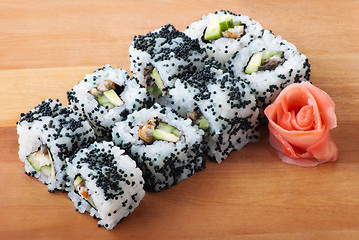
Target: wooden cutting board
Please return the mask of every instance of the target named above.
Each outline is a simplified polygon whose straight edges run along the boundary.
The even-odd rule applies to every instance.
[[[67,1],[18,1],[0,1],[0,4],[0,120],[0,214],[2,221],[0,228],[0,239],[227,239],[359,239],[359,234],[359,44],[359,2],[354,0],[340,1],[239,1],[164,1]],[[226,9],[249,16],[262,24],[264,28],[269,29],[296,45],[299,50],[308,57],[311,64],[311,81],[330,95],[336,104],[338,126],[331,134],[339,149],[339,161],[312,168],[305,168],[287,165],[281,162],[269,144],[267,128],[263,126],[261,141],[246,146],[240,151],[234,152],[221,165],[209,161],[206,169],[168,190],[158,193],[147,192],[139,207],[111,231],[97,227],[97,221],[88,215],[78,213],[64,192],[48,193],[46,187],[34,178],[25,175],[23,163],[17,158],[18,144],[15,124],[21,112],[26,112],[48,97],[57,98],[66,105],[66,92],[87,74],[107,63],[129,71],[128,48],[134,35],[143,34],[170,22],[180,30],[208,13],[219,9]]]

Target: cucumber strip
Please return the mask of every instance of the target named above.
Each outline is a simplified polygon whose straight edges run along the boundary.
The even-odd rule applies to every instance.
[[[165,89],[164,84],[157,70],[155,69],[157,68],[154,68],[150,76],[155,80],[155,85],[157,85],[158,89],[161,91],[162,95],[163,96],[167,94],[167,92],[163,90]]]
[[[205,130],[209,129],[209,123],[207,119],[202,115],[200,120],[199,127],[200,129]]]
[[[47,174],[49,176],[51,176],[54,181],[56,181],[56,175],[53,162],[52,156],[48,148],[47,150],[48,156],[50,160],[51,164],[48,166],[43,166],[41,170],[42,171],[44,171],[43,168],[45,167],[49,167],[50,169],[49,168],[50,172],[49,175]],[[48,171],[47,168],[45,171]],[[45,172],[44,173],[46,174]]]
[[[171,133],[172,130],[176,128],[168,124],[161,122],[160,122],[156,128],[157,129],[159,129],[165,131],[169,133]]]
[[[27,158],[27,159],[30,164],[36,171],[40,171],[41,170],[41,166],[40,162],[36,160],[35,155],[37,153],[34,153],[30,154]]]
[[[97,96],[97,100],[101,106],[102,105],[103,105],[107,103],[111,103],[111,102],[104,94],[100,94]]]
[[[122,100],[112,88],[111,90],[104,92],[103,95],[109,99],[110,103],[111,103],[116,106],[120,106],[124,104],[124,102]]]
[[[211,19],[208,25],[207,26],[205,33],[205,37],[204,35],[205,40],[215,40],[221,37],[222,37],[222,31],[220,26],[219,19],[220,18],[216,17],[212,19]]]
[[[182,135],[180,131],[175,128],[175,127],[165,123],[161,122],[160,122],[156,128],[156,129],[160,130],[173,134],[178,137],[180,137]]]
[[[155,129],[153,133],[154,139],[157,140],[162,140],[170,142],[176,142],[180,140],[180,138],[173,134],[159,129]]]
[[[180,131],[175,128],[170,132],[173,134],[178,137],[180,137],[182,135]]]
[[[283,53],[282,51],[268,50],[266,50],[262,52],[262,61],[264,61],[270,58],[275,56],[280,57],[284,54]]]
[[[27,157],[27,159],[30,164],[36,171],[40,171],[44,173],[45,175],[50,176],[51,176],[53,180],[56,180],[56,175],[53,163],[53,160],[50,152],[48,148],[46,154],[41,151],[43,150],[40,150],[31,154]]]
[[[76,189],[79,185],[80,187],[80,183],[81,184],[83,180],[79,174],[75,179],[73,185],[74,183],[74,185]]]
[[[147,86],[147,88],[146,88],[148,92],[152,94],[153,96],[158,97],[161,95],[161,91],[160,90],[155,83],[153,86]]]
[[[246,75],[247,74],[250,74],[258,71],[258,67],[261,65],[262,59],[262,52],[257,52],[259,53],[256,53],[251,57],[249,62],[245,70]]]

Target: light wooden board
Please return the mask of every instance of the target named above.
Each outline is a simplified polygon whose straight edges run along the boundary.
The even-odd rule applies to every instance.
[[[68,238],[101,239],[317,239],[359,239],[359,51],[359,17],[359,2],[354,0],[340,1],[244,1],[240,0],[208,1],[149,1],[89,1],[18,1],[0,1],[0,4],[0,125],[0,215],[2,219],[0,226],[0,239],[64,239]],[[336,104],[338,127],[332,131],[332,135],[339,148],[339,160],[335,163],[326,164],[313,168],[304,168],[286,165],[280,161],[269,144],[267,129],[263,128],[260,142],[248,145],[241,150],[233,153],[220,165],[209,162],[206,169],[169,190],[158,193],[147,193],[140,206],[112,231],[97,227],[96,221],[87,214],[79,214],[65,193],[50,194],[40,182],[24,174],[23,163],[18,160],[18,146],[15,125],[21,112],[26,112],[48,97],[57,98],[66,105],[66,92],[87,74],[107,63],[129,71],[128,48],[134,35],[146,33],[167,23],[171,23],[181,30],[207,13],[219,9],[226,9],[249,16],[293,44],[308,57],[311,64],[311,81],[330,95]]]

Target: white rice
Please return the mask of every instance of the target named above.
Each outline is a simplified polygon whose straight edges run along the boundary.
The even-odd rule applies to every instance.
[[[128,150],[129,154],[136,160],[138,165],[143,172],[146,183],[146,187],[150,190],[155,191],[160,191],[168,188],[192,175],[195,171],[199,171],[204,168],[205,163],[203,158],[201,146],[203,139],[203,131],[199,130],[197,126],[191,126],[191,121],[188,119],[182,119],[169,108],[165,108],[155,104],[152,108],[140,110],[129,115],[126,121],[116,123],[113,129],[113,140],[115,144]],[[140,126],[146,125],[148,120],[155,117],[161,120],[176,128],[183,133],[179,141],[174,143],[160,140],[156,140],[152,144],[146,145],[138,136],[138,131]]]
[[[144,196],[143,183],[142,173],[140,169],[136,167],[136,163],[128,156],[123,153],[125,152],[111,142],[101,142],[92,144],[87,148],[81,150],[75,155],[69,159],[67,159],[69,180],[68,184],[71,190],[68,194],[69,198],[74,202],[74,205],[79,212],[84,213],[86,210],[90,215],[100,219],[97,226],[103,226],[109,231],[137,207]],[[96,208],[92,207],[88,202],[75,191],[73,183],[75,178],[79,175],[85,181],[85,185],[92,200]]]

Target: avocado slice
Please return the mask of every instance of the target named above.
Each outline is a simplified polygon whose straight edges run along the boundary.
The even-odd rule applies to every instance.
[[[157,70],[156,69],[155,67],[152,71],[153,72],[149,75],[155,80],[155,84],[158,88],[162,94],[162,96],[166,95],[167,93],[167,92],[163,90],[165,88],[162,80]]]
[[[230,28],[234,28],[234,25],[233,20],[231,15],[225,14],[226,15],[222,15],[219,19],[219,24],[222,32],[223,32],[229,29]]]
[[[100,95],[101,94],[97,95],[97,100],[99,103],[101,105],[106,107],[107,105],[110,108],[112,108],[116,106],[112,103],[111,102],[104,94]]]
[[[97,94],[97,101],[101,104],[99,105],[103,105],[107,103],[111,103],[109,99],[103,94],[99,94],[98,96]]]
[[[220,27],[220,28],[222,32],[228,30],[229,26],[228,28],[228,23],[225,21],[219,23]]]
[[[147,86],[147,88],[146,88],[148,92],[150,92],[153,96],[158,97],[162,94],[161,90],[158,88],[156,84],[152,85],[154,86]]]
[[[55,171],[52,157],[50,152],[48,148],[47,151],[51,164],[49,165],[51,166],[46,166],[42,167],[42,169],[41,170],[44,171],[45,174],[52,177],[54,181],[55,179],[56,181],[56,175]],[[50,174],[46,174],[45,170],[46,172],[48,170],[50,170]],[[49,169],[44,170],[43,168],[45,168],[43,167],[47,167],[51,168]]]
[[[232,18],[227,21],[228,29],[233,28],[235,27],[233,26],[235,26]]]
[[[205,40],[215,40],[221,37],[222,37],[222,30],[219,22],[219,18],[217,17],[210,20],[210,21],[205,32],[205,37],[204,35]]]
[[[109,102],[102,104],[102,106],[107,107],[110,109],[115,107],[115,105],[110,102]]]
[[[112,88],[111,90],[107,91],[106,90],[103,94],[109,101],[111,103],[116,106],[120,106],[124,104],[124,102],[122,100]]]
[[[80,187],[80,183],[81,184],[83,180],[79,174],[75,179],[73,185],[74,183],[74,185],[76,189],[79,185]]]
[[[253,55],[250,59],[245,70],[246,75],[247,74],[250,74],[254,72],[258,71],[258,68],[261,64],[262,58],[262,52],[258,52],[254,54]]]
[[[219,19],[219,26],[220,24],[221,32],[227,31],[226,30],[229,28],[228,23],[229,19],[230,19],[232,18],[228,15],[222,15]]]
[[[30,164],[36,171],[40,171],[41,169],[41,161],[39,161],[39,159],[35,157],[35,154],[37,153],[34,153],[30,154],[27,158],[27,159]]]
[[[210,125],[209,127],[209,123],[207,119],[202,115],[200,120],[199,127],[200,129],[204,130],[204,131],[209,129]]]
[[[283,53],[282,51],[268,50],[264,50],[262,53],[262,61],[264,61],[274,56],[280,57],[284,54]]]
[[[180,137],[182,135],[180,131],[175,128],[170,132],[173,134],[178,137]]]
[[[155,129],[153,133],[154,139],[157,140],[162,140],[170,142],[176,142],[180,140],[181,139],[177,136],[171,133],[167,132],[163,130],[157,129]]]
[[[161,122],[160,122],[156,128],[157,129],[173,134],[178,137],[182,136],[181,135],[180,131],[178,131],[175,127],[165,123]]]
[[[42,172],[48,176],[51,176],[53,180],[57,180],[56,179],[54,168],[53,166],[43,166],[41,169]]]
[[[172,130],[176,128],[168,124],[161,122],[160,122],[156,128],[157,129],[165,131],[169,133],[171,133]]]
[[[48,176],[50,176],[55,180],[56,180],[55,171],[53,164],[53,161],[49,149],[46,149],[48,150],[44,153],[40,148],[40,150],[31,154],[27,157],[27,159],[31,166],[37,171],[41,171]]]

